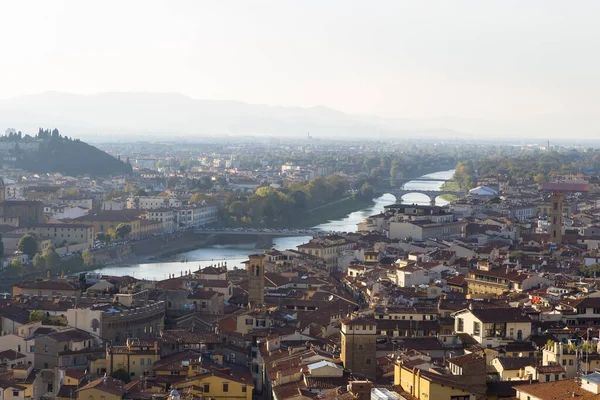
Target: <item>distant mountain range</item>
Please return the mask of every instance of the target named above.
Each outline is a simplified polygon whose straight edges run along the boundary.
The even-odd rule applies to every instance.
[[[209,135],[264,135],[282,137],[305,137],[309,131],[314,138],[359,138],[384,139],[409,137],[468,138],[538,137],[542,138],[567,135],[569,130],[577,130],[580,134],[595,135],[595,127],[584,123],[574,124],[568,119],[559,119],[551,117],[536,117],[520,123],[501,123],[477,119],[437,118],[417,120],[407,119],[392,119],[369,116],[350,115],[330,108],[319,106],[311,108],[256,105],[233,101],[201,100],[174,93],[105,93],[90,95],[69,94],[56,92],[46,92],[39,94],[16,97],[0,101],[0,129],[17,128],[25,132],[36,132],[39,127],[58,127],[62,133],[89,140],[108,139],[112,137],[125,138],[190,138]]]

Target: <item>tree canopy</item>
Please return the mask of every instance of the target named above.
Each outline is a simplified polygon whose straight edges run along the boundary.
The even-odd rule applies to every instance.
[[[126,236],[130,234],[132,229],[131,225],[122,223],[116,227],[115,232],[116,236],[120,238],[120,239],[124,239]]]
[[[61,263],[60,257],[53,246],[48,246],[44,251],[43,256],[46,266],[46,268],[50,269],[54,269],[60,266],[60,261]]]
[[[83,263],[87,266],[91,266],[95,265],[96,262],[94,254],[89,250],[87,249],[82,252],[82,257]]]
[[[42,254],[38,253],[34,255],[33,262],[33,266],[35,270],[42,271],[46,269],[47,269],[46,260]]]
[[[12,276],[16,276],[22,274],[23,272],[23,267],[21,263],[18,259],[14,258],[16,259],[11,260],[7,268],[8,273]]]
[[[38,248],[38,243],[36,237],[31,234],[25,234],[19,241],[16,249],[29,256],[29,258],[33,258],[37,252]]]
[[[30,322],[34,322],[43,321],[44,320],[46,316],[43,310],[32,310],[29,315],[29,320]]]
[[[276,223],[283,224],[294,220],[303,218],[303,213],[311,209],[340,199],[347,195],[350,186],[348,181],[338,174],[325,177],[318,177],[310,181],[294,182],[280,188],[269,186],[262,186],[256,189],[254,193],[246,197],[231,195],[226,197],[224,211],[226,219],[235,222],[268,226]]]
[[[89,174],[94,176],[124,173],[128,174],[132,172],[131,164],[124,162],[101,150],[77,139],[71,139],[61,135],[56,128],[51,130],[40,128],[35,137],[28,136],[24,137],[19,134],[10,135],[1,137],[3,141],[9,141],[17,143],[12,152],[15,159],[15,166],[31,172],[42,173],[49,173],[58,172],[68,175],[76,176],[85,174]],[[25,150],[17,145],[26,142],[36,142],[40,144],[37,150]]]

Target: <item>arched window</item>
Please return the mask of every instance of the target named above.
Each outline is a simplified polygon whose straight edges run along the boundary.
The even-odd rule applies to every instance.
[[[99,328],[100,326],[99,320],[94,318],[91,322],[91,327],[95,333]]]

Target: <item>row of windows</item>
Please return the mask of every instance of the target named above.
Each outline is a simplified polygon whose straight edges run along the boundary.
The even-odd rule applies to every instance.
[[[550,376],[552,375],[546,374],[545,376],[545,380],[546,382],[550,382]],[[557,381],[559,380],[559,375],[557,374],[554,375],[554,380]],[[562,374],[562,377],[563,379],[567,376],[564,374]]]
[[[146,358],[148,359],[140,358],[140,366],[143,366],[148,365],[148,366],[152,365],[152,358]],[[132,361],[132,365],[134,365],[137,363],[134,361],[136,360]]]
[[[586,314],[587,308],[577,308],[577,314]],[[596,314],[600,314],[600,308],[593,308],[593,313]]]
[[[143,329],[139,328],[137,330],[137,337],[140,337],[142,330],[144,334],[152,334],[155,328],[151,325],[148,326],[144,326]],[[122,333],[118,332],[115,335],[115,343],[120,343],[121,341],[121,334]],[[132,332],[127,333],[127,337],[134,337]]]
[[[400,319],[398,315],[394,315],[392,319],[392,317],[393,316],[389,315],[387,317],[388,320],[394,319],[395,320],[402,319],[400,320],[405,320],[407,316],[403,315]],[[431,320],[435,320],[435,316],[433,315],[422,315],[422,320],[427,320],[427,319]],[[385,316],[383,315],[379,315],[379,319],[384,319]],[[411,314],[409,317],[409,320],[413,320],[413,316]]]
[[[226,393],[229,392],[229,384],[224,382],[223,384],[222,382],[222,392]],[[204,384],[203,387],[203,392],[206,393],[210,393],[210,384]],[[241,390],[244,394],[247,390],[247,388],[244,384],[241,388]]]
[[[374,330],[374,325],[368,325],[368,330]],[[355,326],[354,330],[358,331],[361,330],[359,325]],[[362,330],[365,331],[367,330],[367,325],[362,325]],[[353,325],[348,325],[348,330],[353,330]]]
[[[65,237],[63,233],[62,232],[60,237],[63,238]],[[58,237],[56,232],[54,235],[54,237]],[[68,235],[66,236],[70,238],[71,236],[70,234],[66,234]],[[84,238],[84,236],[85,235],[81,234],[81,238]],[[73,237],[76,237],[74,234]]]

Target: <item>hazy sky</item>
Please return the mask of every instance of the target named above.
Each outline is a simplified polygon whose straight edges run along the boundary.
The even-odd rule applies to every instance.
[[[598,111],[600,56],[600,1],[478,1],[351,1],[347,0],[203,1],[33,1],[21,0],[0,2],[0,98],[51,90],[78,93],[117,91],[179,92],[195,98],[226,99],[277,105],[328,106],[347,112],[409,118],[443,116],[502,119],[516,119],[540,114],[583,115]]]

